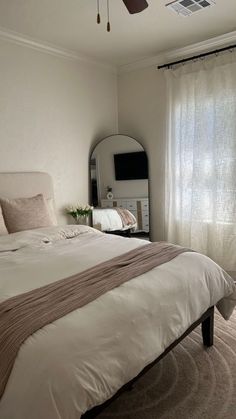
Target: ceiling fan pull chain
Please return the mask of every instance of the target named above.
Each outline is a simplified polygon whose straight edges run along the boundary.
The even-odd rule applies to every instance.
[[[100,7],[99,1],[101,0],[97,0],[97,22],[99,25],[101,21],[100,14],[100,8],[99,5]]]
[[[110,32],[111,28],[110,21],[109,4],[109,0],[107,0],[107,32]]]

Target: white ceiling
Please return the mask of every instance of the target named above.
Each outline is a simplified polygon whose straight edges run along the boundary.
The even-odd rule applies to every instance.
[[[149,58],[167,50],[182,47],[236,30],[236,0],[216,0],[217,5],[186,18],[179,16],[164,6],[168,0],[148,0],[150,6],[140,14],[130,15],[121,0],[110,0],[110,11],[111,33],[106,33],[106,0],[100,0],[102,21],[101,25],[96,25],[96,0],[0,0],[0,27],[17,32],[32,38],[74,51],[80,54],[116,65],[128,64],[145,58]]]

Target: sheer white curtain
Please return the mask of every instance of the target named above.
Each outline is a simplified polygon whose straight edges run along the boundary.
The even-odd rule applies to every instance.
[[[168,241],[190,247],[207,255],[229,271],[236,271],[236,53],[232,52],[217,57],[172,69],[166,70],[169,110],[166,185],[166,237]]]

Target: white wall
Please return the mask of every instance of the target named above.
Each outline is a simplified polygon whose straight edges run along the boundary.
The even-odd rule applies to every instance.
[[[38,170],[48,172],[52,176],[55,189],[56,205],[62,215],[62,208],[67,204],[80,201],[84,203],[88,203],[88,159],[91,145],[96,139],[117,132],[117,84],[116,75],[109,70],[90,64],[54,56],[6,41],[0,40],[0,171],[27,171]],[[64,217],[60,214],[59,221],[65,222]]]
[[[115,135],[105,139],[98,144],[93,153],[92,157],[97,159],[97,166],[99,173],[99,184],[101,191],[100,195],[102,199],[106,198],[107,190],[107,186],[112,187],[114,198],[125,198],[148,197],[148,180],[141,179],[139,180],[131,180],[117,181],[115,180],[114,159],[114,154],[132,152],[143,151],[143,147],[135,140],[129,137],[121,135]]]
[[[156,65],[127,73],[120,74],[118,80],[118,110],[119,132],[136,138],[140,140],[144,146],[148,155],[149,161],[150,189],[151,213],[151,234],[152,240],[160,240],[164,239],[164,183],[165,137],[166,115],[166,86],[163,72],[156,69]]]
[[[110,71],[88,63],[61,58],[6,41],[0,40],[0,171],[24,171],[39,170],[49,172],[53,178],[57,208],[61,211],[65,205],[78,201],[85,203],[88,201],[88,158],[91,147],[98,139],[117,132],[117,76]],[[151,222],[153,239],[162,239],[164,235],[164,216],[163,212],[164,186],[164,146],[166,107],[165,98],[165,82],[163,73],[151,67],[119,75],[118,84],[119,132],[137,138],[145,147],[148,154],[151,192]],[[62,215],[59,221],[64,221]]]

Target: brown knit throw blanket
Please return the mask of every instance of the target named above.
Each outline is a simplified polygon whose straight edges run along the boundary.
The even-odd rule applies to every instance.
[[[133,225],[135,223],[131,213],[126,209],[124,208],[117,207],[113,208],[118,212],[122,221],[122,226],[125,227],[130,226],[128,225]]]
[[[166,243],[158,242],[144,245],[112,259],[101,263],[80,273],[14,297],[0,303],[0,398],[3,393],[21,345],[28,337],[40,329],[73,311],[93,301],[105,293],[138,276],[158,266],[171,260],[180,254],[190,250]]]

